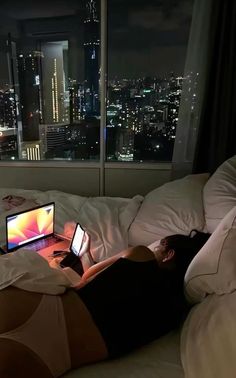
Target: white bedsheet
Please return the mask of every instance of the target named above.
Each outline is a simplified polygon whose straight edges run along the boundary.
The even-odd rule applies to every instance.
[[[184,375],[180,359],[180,335],[178,330],[170,333],[163,337],[121,358],[98,363],[80,368],[70,372],[63,376],[63,378],[184,378]]]
[[[71,221],[80,222],[83,227],[88,231],[91,237],[91,250],[93,257],[96,261],[100,261],[110,256],[115,254],[128,247],[128,230],[137,213],[143,199],[143,196],[136,196],[131,199],[107,197],[84,197],[53,190],[44,192],[32,190],[28,190],[7,188],[0,188],[0,199],[6,195],[11,194],[19,195],[28,198],[36,199],[37,203],[41,204],[53,201],[56,203],[56,232],[63,233],[65,223]],[[26,207],[23,205],[6,212],[2,212],[0,218],[0,223],[1,243],[4,244],[5,240],[5,219],[6,215],[22,210]]]

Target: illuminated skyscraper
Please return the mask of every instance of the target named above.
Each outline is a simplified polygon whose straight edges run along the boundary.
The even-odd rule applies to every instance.
[[[59,121],[59,110],[58,91],[58,86],[57,67],[57,60],[55,57],[53,60],[53,64],[54,68],[53,75],[51,79],[51,83],[52,99],[52,105],[53,121],[58,123]]]
[[[16,107],[14,94],[13,90],[3,91],[0,90],[0,126],[12,128],[16,127]]]
[[[18,72],[19,76],[20,96],[21,109],[22,127],[22,133],[23,141],[27,141],[38,140],[39,136],[40,105],[40,61],[41,57],[40,53],[34,52],[27,55],[20,54],[18,57]]]
[[[58,123],[66,122],[65,115],[64,103],[65,85],[64,65],[63,58],[63,51],[64,41],[46,42],[41,43],[41,50],[44,57],[42,67],[42,77],[43,97],[44,101],[43,104],[43,123],[47,124]]]
[[[57,148],[62,148],[65,143],[66,127],[68,127],[64,124],[53,124],[49,125],[46,125],[46,137],[47,147],[47,151],[53,150]]]
[[[85,112],[84,105],[84,90],[83,86],[77,83],[76,80],[72,81],[71,79],[69,88],[70,98],[70,124],[77,123],[83,119],[84,119]]]
[[[21,159],[26,160],[41,160],[41,143],[40,141],[37,141],[33,142],[23,142],[21,146]]]
[[[85,106],[87,115],[99,115],[99,47],[100,43],[99,34],[99,21],[97,15],[96,9],[96,5],[94,0],[88,0],[86,5],[87,9],[87,16],[84,22],[84,43],[85,65]]]
[[[17,159],[18,155],[17,139],[16,130],[15,128],[1,127],[0,125],[0,160],[4,159],[8,160],[12,160]]]

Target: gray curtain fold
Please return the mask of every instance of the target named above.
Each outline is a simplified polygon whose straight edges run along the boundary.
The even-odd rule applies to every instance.
[[[195,0],[194,5],[186,59],[180,106],[178,117],[178,126],[176,132],[175,144],[172,161],[172,170],[171,174],[173,179],[179,178],[192,173],[195,148],[198,135],[200,116],[203,106],[203,100],[206,90],[207,63],[210,43],[210,25],[213,5],[216,0]]]
[[[224,161],[236,153],[236,52],[236,1],[228,0],[222,1],[214,1],[212,4],[212,9],[209,28],[209,46],[207,54],[206,85],[200,114],[199,127],[193,163],[192,173],[208,172],[213,173],[218,166]]]

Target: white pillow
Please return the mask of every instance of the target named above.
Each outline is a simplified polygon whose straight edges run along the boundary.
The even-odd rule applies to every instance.
[[[185,275],[185,293],[187,298],[193,303],[200,302],[209,294],[214,293],[219,295],[229,293],[236,290],[236,205],[223,219],[206,243],[194,258],[190,264]]]
[[[158,240],[154,242],[147,246],[150,250],[154,252],[157,246],[158,247],[160,244],[160,240]]]
[[[235,377],[236,367],[236,345],[235,341],[236,329],[236,292],[220,296],[216,295],[210,295],[201,303],[193,307],[183,325],[181,336],[181,359],[184,371],[184,376],[190,378],[231,378]]]
[[[232,207],[236,206],[236,155],[223,163],[209,179],[204,188],[203,193],[203,200],[205,213],[206,223],[205,231],[211,233],[215,230],[217,226],[223,218],[230,210]]]
[[[202,230],[205,224],[203,208],[202,193],[203,188],[209,176],[206,172],[206,174],[190,175],[178,180],[167,183],[152,191],[146,195],[137,215],[129,230],[129,245],[137,245],[141,244],[148,245],[168,235],[178,233],[183,234],[187,234],[194,228]]]

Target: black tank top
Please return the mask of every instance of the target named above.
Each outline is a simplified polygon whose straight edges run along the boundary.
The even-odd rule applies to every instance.
[[[78,294],[85,304],[91,314],[105,341],[110,357],[114,357],[118,356],[153,340],[169,331],[178,325],[183,316],[185,309],[185,302],[183,293],[182,282],[174,273],[159,268],[156,260],[152,260],[143,262],[137,262],[124,258],[120,258],[113,264],[97,275],[93,280],[77,291]]]

